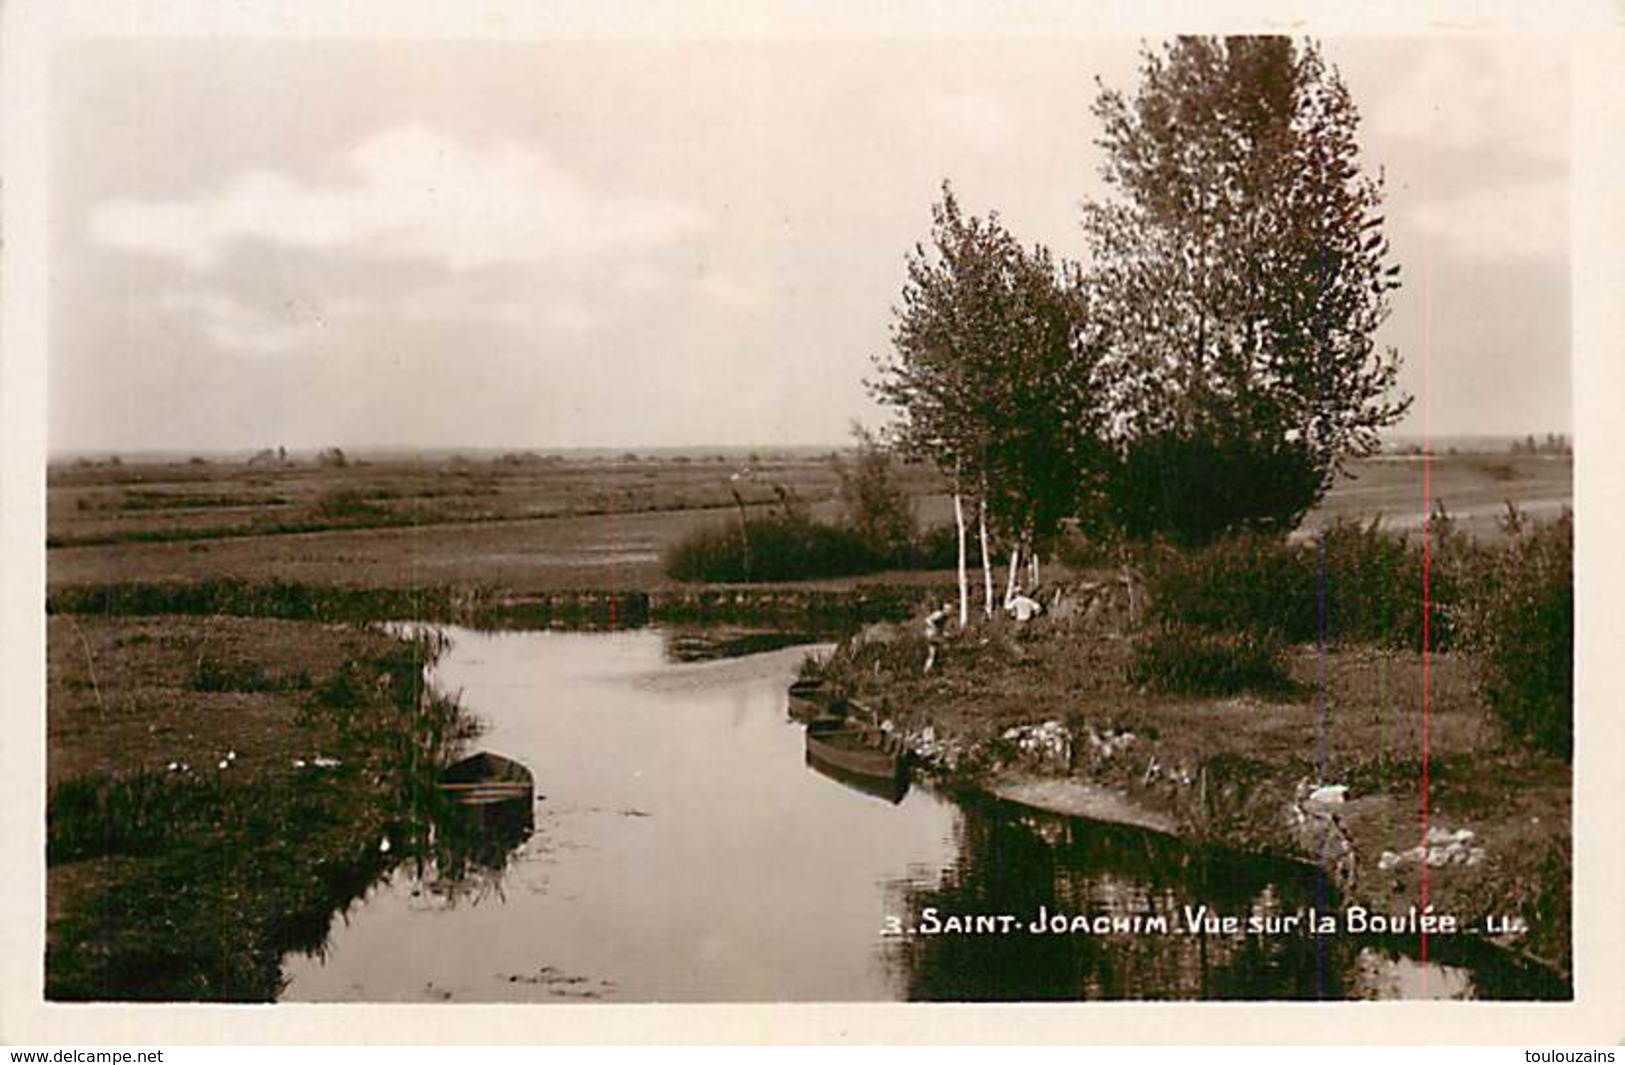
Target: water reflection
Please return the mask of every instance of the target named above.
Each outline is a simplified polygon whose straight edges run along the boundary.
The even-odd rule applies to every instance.
[[[673,662],[666,633],[480,633],[456,629],[436,679],[490,725],[482,740],[529,766],[541,796],[511,823],[472,824],[436,807],[420,862],[407,862],[346,913],[325,953],[287,959],[288,998],[325,1001],[545,1001],[586,997],[634,1001],[790,1001],[1339,998],[1432,996],[1539,998],[1563,993],[1473,944],[1436,943],[1424,969],[1410,944],[1319,939],[1305,934],[1238,936],[1184,933],[886,936],[887,922],[919,926],[928,907],[945,914],[1062,914],[1173,917],[1189,905],[1239,915],[1284,915],[1334,902],[1316,870],[1189,844],[1142,830],[1092,824],[920,785],[885,793],[807,766],[802,727],[786,719],[787,687],[803,655],[795,648],[731,659]]]
[[[1310,934],[1302,914],[1332,912],[1341,904],[1319,870],[1299,864],[1192,845],[1156,833],[1043,814],[999,801],[966,797],[954,863],[936,878],[904,877],[889,882],[888,892],[905,928],[921,931],[889,940],[886,949],[905,998],[938,1001],[1175,999],[1188,1000],[1338,1000],[1356,998],[1562,998],[1567,990],[1551,976],[1470,941],[1434,942],[1433,960],[1424,966],[1413,958],[1417,944]],[[949,915],[1013,914],[1020,925],[1004,934],[955,934]],[[1257,919],[1260,932],[1222,933],[1195,919],[1199,907],[1207,914]],[[1038,915],[1087,918],[1089,931],[1031,931],[1030,922]]]
[[[1312,905],[1324,890],[1314,870],[1190,846],[1157,833],[1042,814],[1006,804],[970,798],[959,838],[957,860],[934,885],[901,880],[891,884],[909,925],[919,927],[928,907],[940,914],[992,912],[1014,914],[1022,920],[1020,932],[995,936],[919,935],[899,939],[895,950],[909,999],[938,1000],[1208,999],[1217,998],[1343,998],[1343,979],[1311,939],[1291,936],[1226,937],[1181,932],[1184,908],[1206,905],[1211,913],[1274,915],[1288,903]],[[1039,914],[1138,919],[1132,932],[1031,933],[1027,922]],[[1166,920],[1168,930],[1160,930],[1150,916]]]
[[[515,852],[532,835],[534,791],[532,774],[525,766],[501,755],[481,751],[450,766],[441,777],[439,791],[444,801],[438,803],[424,852],[417,863],[416,875],[431,895],[455,904],[465,899],[475,902],[491,897],[502,898],[502,876]]]
[[[839,631],[796,631],[777,629],[744,628],[729,626],[684,626],[660,629],[665,659],[673,663],[690,663],[742,657],[774,651],[784,648],[816,643],[839,635]]]
[[[805,763],[814,772],[857,793],[877,798],[894,805],[901,803],[910,790],[910,779],[906,776],[881,777],[853,772],[819,758],[809,750],[805,755]]]

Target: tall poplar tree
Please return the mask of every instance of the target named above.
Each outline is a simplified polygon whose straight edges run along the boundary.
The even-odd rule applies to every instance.
[[[1395,393],[1399,353],[1377,350],[1374,338],[1399,282],[1383,232],[1382,178],[1361,171],[1357,139],[1359,117],[1348,90],[1316,46],[1278,37],[1182,38],[1144,56],[1141,84],[1133,98],[1103,87],[1093,109],[1103,124],[1104,177],[1114,194],[1107,202],[1085,205],[1084,226],[1091,246],[1091,286],[1099,319],[1110,323],[1113,428],[1121,460],[1110,494],[1117,519],[1132,533],[1162,533],[1201,541],[1232,527],[1291,528],[1324,493],[1344,460],[1376,450],[1379,430],[1399,420],[1410,400]]]

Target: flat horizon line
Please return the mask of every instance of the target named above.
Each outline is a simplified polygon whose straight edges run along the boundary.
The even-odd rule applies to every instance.
[[[337,447],[349,459],[419,457],[438,458],[515,456],[541,458],[549,456],[591,458],[614,457],[712,457],[737,458],[783,456],[803,457],[853,450],[857,445],[849,440],[837,442],[814,442],[779,444],[724,444],[464,445],[440,444],[408,445],[302,445],[284,448],[288,456],[310,459]],[[46,464],[115,458],[133,462],[187,462],[194,458],[209,460],[245,460],[268,452],[275,453],[279,445],[204,448],[160,447],[47,449]],[[1399,433],[1381,437],[1384,450],[1433,444],[1433,450],[1461,445],[1507,445],[1533,437],[1540,444],[1553,434],[1572,445],[1571,430],[1542,429],[1513,432],[1472,432],[1435,434],[1430,438],[1418,433]]]

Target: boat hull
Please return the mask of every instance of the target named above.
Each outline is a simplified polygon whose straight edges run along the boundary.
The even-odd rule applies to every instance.
[[[791,719],[805,722],[820,717],[837,716],[844,703],[822,681],[798,681],[790,686],[788,693],[787,712]]]
[[[442,793],[461,805],[474,807],[523,802],[529,805],[534,793],[534,781],[531,772],[518,762],[493,752],[479,752],[448,767],[442,774],[439,786]]]
[[[908,770],[906,753],[897,739],[878,730],[851,725],[840,719],[824,718],[809,723],[806,738],[806,756],[816,767],[829,768],[874,781],[906,781]]]
[[[910,789],[910,781],[906,771],[893,776],[881,777],[852,772],[841,767],[824,762],[809,750],[806,755],[806,765],[825,778],[836,782],[847,788],[894,805],[900,803]]]

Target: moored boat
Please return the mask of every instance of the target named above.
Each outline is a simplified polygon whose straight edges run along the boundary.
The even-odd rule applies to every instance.
[[[808,721],[816,718],[844,716],[844,703],[822,679],[802,679],[791,684],[788,691],[787,713],[793,720]]]
[[[809,750],[806,755],[806,765],[821,776],[860,793],[881,799],[893,805],[900,803],[910,788],[909,776],[905,771],[891,777],[877,777],[854,772],[826,762],[816,756]]]
[[[876,728],[836,718],[821,718],[808,722],[806,736],[806,751],[809,761],[859,776],[881,781],[901,781],[907,778],[907,752],[898,738]]]
[[[479,806],[517,802],[530,803],[534,792],[533,776],[525,766],[505,756],[492,752],[482,751],[454,763],[442,773],[439,785],[442,792],[463,806]]]

